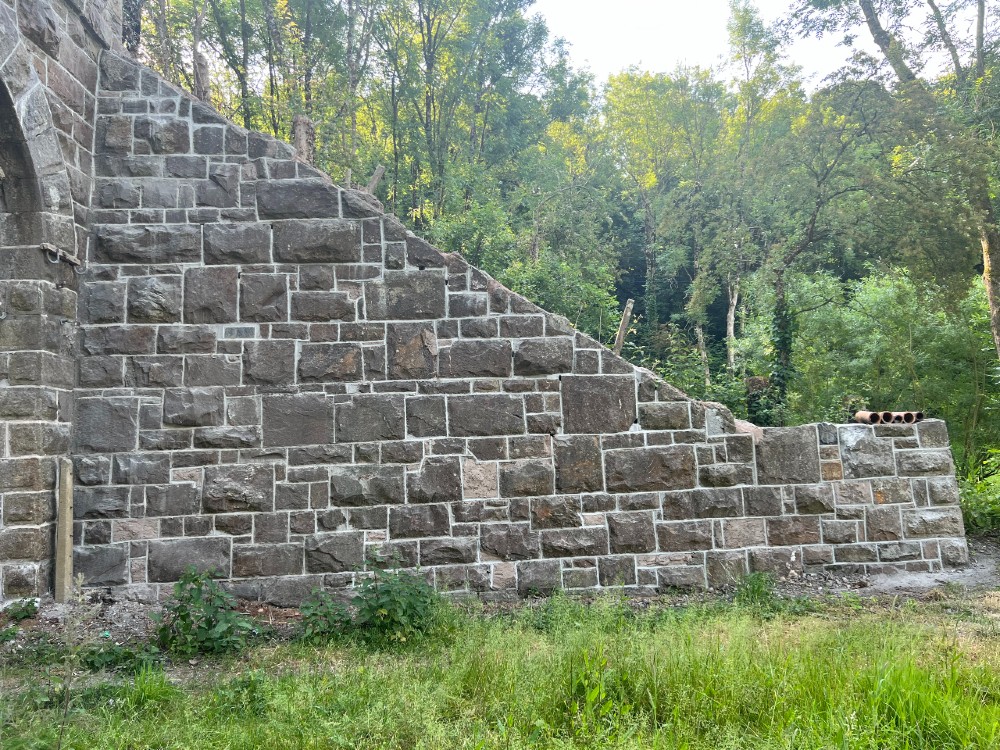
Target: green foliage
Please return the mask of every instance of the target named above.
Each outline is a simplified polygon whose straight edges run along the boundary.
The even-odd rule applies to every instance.
[[[990,449],[985,459],[974,470],[970,470],[960,484],[960,500],[966,531],[972,533],[994,533],[1000,531],[1000,449]]]
[[[347,607],[324,590],[314,590],[309,598],[300,605],[300,612],[302,616],[302,636],[309,641],[322,641],[346,633],[352,624],[351,616]]]
[[[362,581],[352,602],[355,610],[351,628],[365,639],[389,643],[404,643],[433,630],[441,621],[443,603],[440,596],[423,577],[401,570],[390,570],[375,566],[371,576]]]
[[[162,613],[154,617],[157,623],[156,636],[158,644],[161,648],[183,656],[202,653],[217,654],[238,650],[245,648],[253,628],[251,621],[235,609],[236,600],[216,583],[208,572],[200,573],[190,566],[175,585],[172,599],[165,604]]]
[[[737,584],[733,601],[739,606],[760,609],[768,609],[773,607],[776,598],[774,578],[770,573],[755,572],[742,577]]]
[[[38,610],[38,606],[36,600],[32,599],[24,599],[13,602],[0,612],[0,616],[9,621],[15,623],[34,618],[37,614]]]
[[[116,644],[112,642],[101,642],[82,648],[79,659],[81,666],[93,672],[109,670],[138,672],[150,667],[160,660],[161,654],[158,648],[152,644],[128,645]]]

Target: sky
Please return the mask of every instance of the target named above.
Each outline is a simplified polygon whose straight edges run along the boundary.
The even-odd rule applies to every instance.
[[[528,13],[539,13],[544,17],[553,36],[565,38],[571,45],[570,57],[577,66],[588,66],[600,84],[610,75],[632,65],[654,72],[671,72],[681,63],[706,67],[717,64],[728,48],[727,24],[729,13],[729,0],[537,0]],[[823,78],[842,66],[849,54],[845,48],[837,46],[837,39],[799,40],[788,49],[788,59],[802,67],[806,81],[815,87]],[[788,16],[789,0],[757,0],[755,4],[763,17],[769,23]]]

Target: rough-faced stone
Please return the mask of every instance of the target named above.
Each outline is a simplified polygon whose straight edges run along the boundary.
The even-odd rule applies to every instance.
[[[467,437],[524,434],[525,430],[524,408],[523,399],[515,396],[484,394],[469,396],[448,396],[449,434],[456,437]]]
[[[480,527],[480,548],[484,557],[499,560],[523,560],[536,558],[540,556],[539,536],[536,532],[532,532],[526,524],[485,524]]]
[[[237,318],[238,271],[235,267],[206,267],[186,270],[184,278],[184,322],[189,323],[228,323],[235,322]]]
[[[389,530],[390,538],[398,539],[443,536],[447,536],[450,528],[448,508],[446,505],[416,505],[414,506],[391,506],[389,513]]]
[[[271,225],[266,223],[237,222],[231,223],[207,224],[204,228],[204,263],[209,264],[244,264],[267,263],[271,261]]]
[[[711,521],[677,521],[679,522],[656,523],[656,533],[659,549],[668,552],[682,552],[713,549],[713,525]]]
[[[361,261],[361,225],[357,222],[333,219],[318,221],[283,221],[274,223],[274,255],[276,261],[290,263],[355,263]]]
[[[209,572],[213,577],[228,578],[231,574],[231,539],[222,537],[205,537],[173,540],[157,540],[148,542],[148,577],[150,582],[176,582],[191,565],[199,572]]]
[[[569,494],[581,492],[598,492],[604,490],[603,468],[599,437],[593,436],[557,436],[554,442],[556,475],[556,487],[559,492]]]
[[[511,375],[511,345],[509,341],[501,340],[457,340],[449,347],[442,349],[440,355],[440,376],[446,378],[507,377]]]
[[[558,374],[572,372],[573,366],[574,348],[572,339],[568,338],[559,337],[555,338],[531,339],[522,341],[517,347],[513,357],[514,374],[521,376],[534,376]]]
[[[757,460],[758,482],[763,485],[819,483],[821,479],[817,430],[813,424],[798,427],[764,429],[763,434],[757,445]]]
[[[556,590],[562,588],[561,573],[561,567],[558,560],[553,561],[529,561],[518,563],[517,568],[517,590],[519,595],[523,597],[530,596],[549,596]]]
[[[243,376],[245,384],[274,385],[290,385],[294,383],[295,371],[295,342],[286,340],[258,340],[245,342],[243,350]]]
[[[134,450],[137,444],[138,422],[138,400],[127,398],[79,398],[76,403],[74,430],[75,451],[83,453],[109,453]]]
[[[605,473],[608,491],[620,493],[686,489],[696,486],[695,453],[693,447],[684,445],[605,451]]]
[[[446,284],[443,276],[433,272],[402,272],[386,271],[382,282],[369,282],[364,288],[367,316],[369,320],[422,320],[444,318],[446,308]]]
[[[664,402],[644,403],[639,405],[639,417],[641,426],[648,430],[686,430],[691,429],[691,423],[690,404],[684,400],[674,402]]]
[[[856,479],[891,475],[895,473],[892,440],[875,438],[873,427],[865,425],[849,425],[840,427],[839,432],[840,451],[845,479]]]
[[[578,527],[583,524],[580,517],[581,505],[579,498],[571,497],[551,497],[549,498],[535,498],[531,500],[530,507],[531,528],[536,529],[544,529]]]
[[[583,528],[548,530],[541,532],[541,543],[543,557],[570,557],[604,555],[608,553],[608,530],[600,527],[587,527]]]
[[[338,191],[336,187],[326,181],[315,179],[287,179],[263,181],[258,183],[256,194],[258,213],[261,219],[305,219],[338,217],[340,212]],[[275,247],[277,252],[278,246],[277,241]]]
[[[947,508],[923,508],[903,510],[903,521],[906,538],[939,537],[960,537],[964,535],[964,526],[960,508],[954,507]]]
[[[950,476],[954,474],[954,466],[950,451],[946,449],[940,450],[901,450],[896,452],[896,466],[898,475],[902,477],[939,476]]]
[[[203,508],[206,513],[227,513],[245,511],[272,511],[274,504],[274,468],[268,465],[258,464],[244,464],[240,465],[216,466],[206,467],[205,472],[203,495]]]
[[[225,404],[223,388],[185,388],[183,389],[169,389],[164,393],[163,410],[163,424],[192,427],[219,425],[223,423]]]
[[[566,433],[586,433],[591,434],[624,432],[630,429],[636,418],[635,379],[631,377],[601,376],[564,376],[561,381],[561,387],[564,429]]]
[[[464,564],[476,562],[478,553],[477,540],[469,538],[451,538],[445,539],[421,540],[420,545],[419,557],[421,566]]]
[[[386,326],[386,341],[388,378],[396,380],[431,378],[437,370],[437,341],[433,325],[414,323],[394,323]]]
[[[96,256],[97,262],[146,264],[169,263],[196,263],[201,260],[202,250],[201,227],[185,225],[100,225],[97,230]]]
[[[336,410],[336,442],[372,442],[388,440],[402,440],[405,436],[405,416],[404,397],[396,395],[364,395],[354,397],[351,401],[338,404]]]
[[[248,322],[269,322],[284,321],[288,319],[287,277],[283,274],[243,274],[240,278],[240,320]]]
[[[360,344],[303,344],[299,353],[298,372],[299,382],[356,382],[362,379],[363,358]]]
[[[447,434],[446,402],[444,396],[426,396],[406,398],[406,425],[408,434],[417,437],[443,436]]]
[[[499,485],[501,497],[538,497],[551,495],[554,490],[554,476],[551,462],[547,460],[525,460],[527,461],[506,462],[500,464]]]
[[[305,570],[310,573],[336,573],[360,570],[364,562],[364,534],[355,532],[316,535],[305,542]]]
[[[181,281],[179,276],[151,276],[130,279],[128,285],[128,319],[130,323],[162,323],[179,322],[181,313]]]
[[[232,573],[233,577],[290,576],[301,574],[303,569],[303,547],[299,544],[275,544],[259,545],[234,545]]]
[[[405,500],[404,477],[404,468],[397,466],[351,466],[332,469],[330,476],[330,505],[352,507],[402,504]]]
[[[73,552],[73,574],[82,575],[87,586],[115,586],[127,583],[129,579],[128,567],[129,561],[129,552],[128,545],[120,544],[116,545],[86,546],[75,546]]]
[[[291,307],[291,319],[300,321],[319,322],[341,321],[352,322],[356,319],[357,315],[355,302],[344,292],[298,292],[292,294]]]
[[[438,503],[459,501],[463,498],[459,457],[454,457],[426,458],[419,470],[407,475],[407,498],[410,503]]]
[[[332,403],[323,393],[302,393],[296,394],[267,395],[262,398],[263,422],[263,441],[265,447],[280,446],[315,445],[326,444],[333,441],[333,416],[334,408]]]
[[[820,530],[819,519],[814,517],[789,517],[767,519],[767,536],[770,544],[777,546],[790,546],[804,544],[820,544]]]
[[[647,513],[618,513],[608,514],[607,519],[611,554],[650,552],[656,549],[656,539],[652,514]]]

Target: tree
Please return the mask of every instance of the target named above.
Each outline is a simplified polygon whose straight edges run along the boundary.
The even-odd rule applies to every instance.
[[[896,93],[919,137],[955,153],[953,177],[962,182],[966,209],[975,224],[982,255],[983,279],[990,311],[990,326],[995,350],[1000,357],[1000,229],[997,225],[997,211],[992,195],[995,178],[992,135],[995,129],[992,102],[992,85],[987,74],[996,63],[991,45],[986,43],[986,1],[961,2],[945,8],[930,0],[797,0],[794,19],[804,34],[819,34],[865,27],[896,80]],[[955,34],[955,15],[971,13],[975,20],[970,38],[963,39]],[[935,53],[951,62],[949,74],[935,79],[922,71],[934,70],[929,61]],[[905,32],[915,16],[922,15],[927,33],[920,39]]]

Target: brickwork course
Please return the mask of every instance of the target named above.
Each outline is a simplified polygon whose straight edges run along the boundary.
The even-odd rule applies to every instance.
[[[274,138],[244,130],[135,62],[120,48],[120,10],[97,0],[0,0],[0,598],[41,594],[51,587],[58,458],[70,456],[74,467],[74,567],[91,584],[146,598],[163,597],[188,564],[215,572],[239,596],[295,604],[316,588],[353,586],[377,555],[424,572],[437,588],[499,597],[609,587],[639,592],[730,584],[750,571],[930,572],[966,562],[967,552],[947,431],[942,421],[880,426],[822,424],[760,430],[736,421],[723,405],[695,401],[504,287],[454,254],[443,254],[410,232],[365,192],[341,189]],[[77,269],[52,249],[81,260]]]

